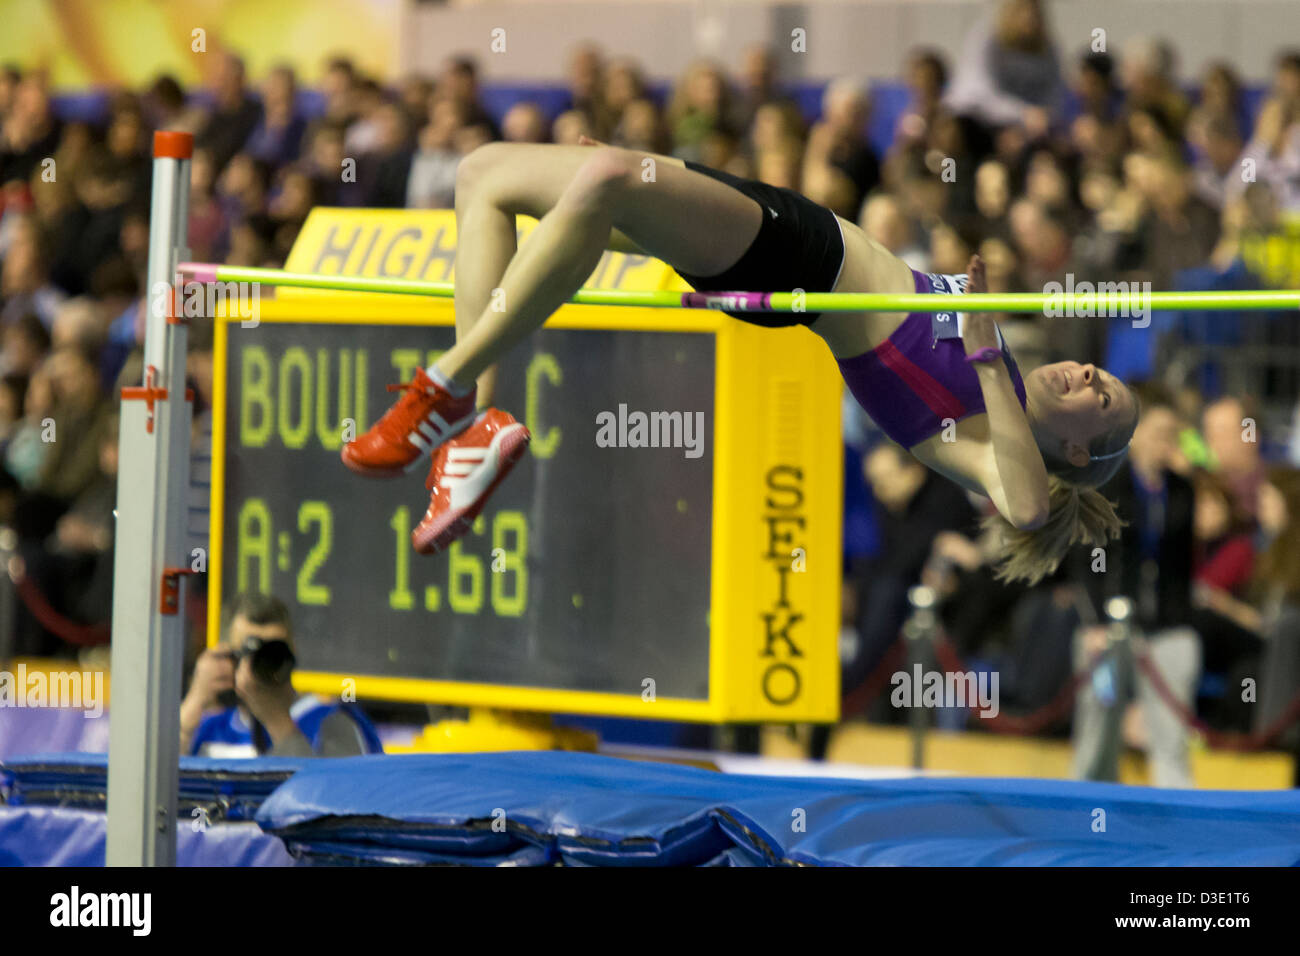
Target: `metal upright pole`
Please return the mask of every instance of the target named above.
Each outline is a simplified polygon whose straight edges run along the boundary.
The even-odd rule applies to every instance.
[[[938,596],[930,586],[918,585],[908,589],[907,598],[913,611],[904,625],[903,631],[910,674],[914,682],[920,682],[933,659],[935,633],[937,626],[937,616],[935,606]],[[909,712],[909,723],[911,734],[912,767],[921,771],[925,765],[925,745],[930,719],[924,707],[914,705]]]
[[[142,387],[123,388],[120,429],[111,662],[113,686],[110,726],[106,863],[111,866],[175,866],[180,692],[182,677],[184,628],[179,580],[190,564],[182,531],[189,478],[191,403],[185,389],[187,329],[177,316],[176,264],[185,258],[192,135],[159,131],[155,135],[146,305],[145,372]]]

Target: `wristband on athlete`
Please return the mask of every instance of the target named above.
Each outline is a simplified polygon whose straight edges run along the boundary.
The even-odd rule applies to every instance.
[[[992,347],[982,347],[967,355],[964,360],[968,363],[986,363],[993,362],[999,359],[1002,354],[999,349]]]

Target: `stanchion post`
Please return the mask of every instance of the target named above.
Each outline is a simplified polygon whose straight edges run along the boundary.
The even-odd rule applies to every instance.
[[[141,387],[123,388],[120,427],[111,660],[113,691],[110,719],[106,862],[110,866],[175,866],[176,842],[180,693],[183,662],[184,616],[178,580],[190,563],[183,534],[189,476],[191,407],[185,388],[187,329],[178,318],[177,264],[188,257],[186,243],[192,135],[162,131],[155,134],[146,304],[145,371]]]
[[[937,621],[935,606],[937,598],[934,589],[923,584],[909,588],[907,596],[912,612],[903,627],[909,672],[915,681],[922,678],[933,659],[933,650]],[[924,769],[924,752],[929,720],[925,707],[913,705],[908,713],[912,745],[912,767],[918,770]]]

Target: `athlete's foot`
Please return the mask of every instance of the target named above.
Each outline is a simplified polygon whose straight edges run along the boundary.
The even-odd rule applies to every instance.
[[[431,492],[430,505],[424,517],[412,533],[412,542],[416,551],[423,554],[433,554],[444,550],[469,530],[490,496],[522,456],[530,440],[528,429],[506,413],[496,409],[486,409],[464,433],[443,445],[434,452],[426,486]]]
[[[450,438],[469,427],[475,416],[475,390],[457,398],[429,377],[421,368],[409,385],[388,386],[390,391],[402,390],[402,397],[363,435],[342,447],[341,458],[345,465],[355,472],[372,477],[395,477],[418,467],[423,457],[431,453]]]

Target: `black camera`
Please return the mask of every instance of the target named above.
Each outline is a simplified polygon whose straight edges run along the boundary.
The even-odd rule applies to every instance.
[[[265,640],[251,635],[245,640],[240,648],[232,653],[237,668],[241,660],[248,658],[253,675],[261,682],[273,685],[282,685],[288,682],[293,669],[296,663],[296,659],[288,643],[280,639]]]

